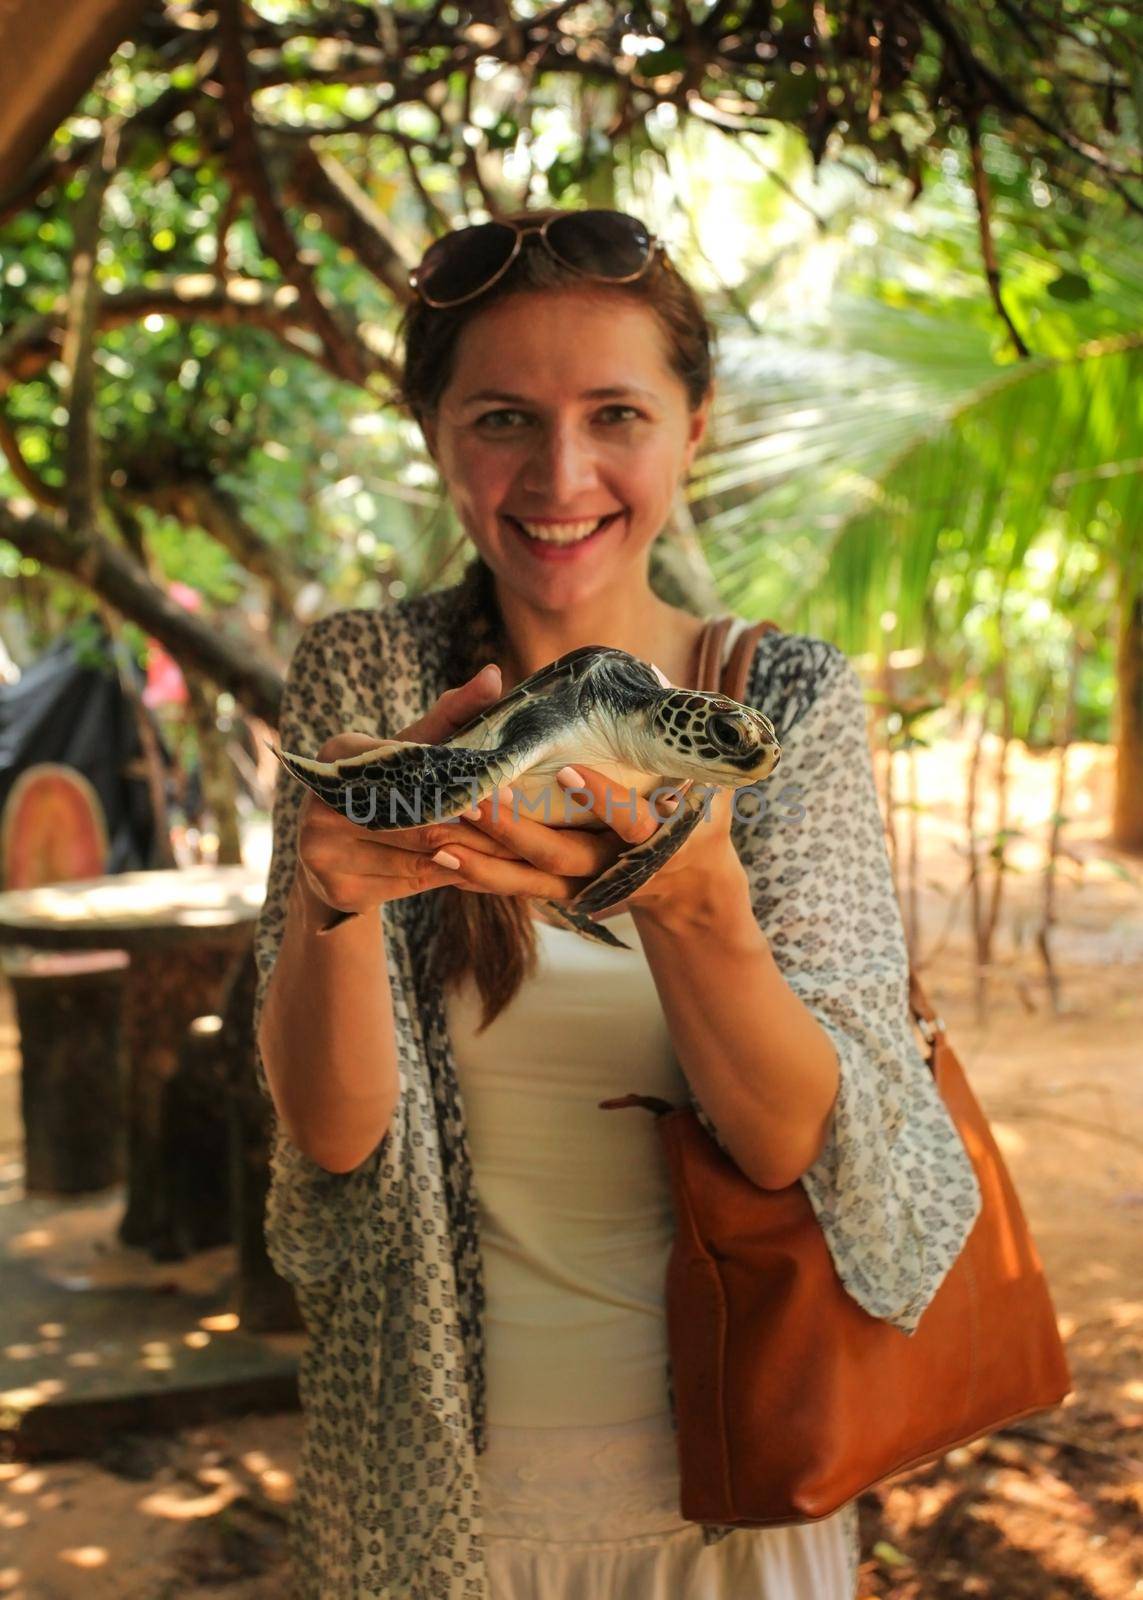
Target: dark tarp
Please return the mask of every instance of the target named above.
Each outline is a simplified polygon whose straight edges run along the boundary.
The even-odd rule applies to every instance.
[[[27,668],[17,684],[0,685],[0,811],[21,771],[40,762],[57,762],[78,770],[93,785],[103,806],[109,839],[109,871],[117,872],[149,867],[154,833],[151,797],[141,769],[141,749],[135,712],[121,684],[107,634],[87,627],[76,636],[61,639]]]

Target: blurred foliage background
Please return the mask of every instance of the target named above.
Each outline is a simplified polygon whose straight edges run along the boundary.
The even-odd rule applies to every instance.
[[[932,707],[1040,748],[1079,738],[1118,742],[1114,838],[1143,849],[1143,492],[1141,64],[1135,7],[990,0],[835,5],[817,0],[427,4],[381,7],[364,0],[226,0],[169,4],[124,6],[126,38],[0,196],[0,634],[13,659],[24,660],[98,600],[140,653],[148,635],[164,644],[212,716],[242,707],[272,722],[283,668],[301,625],[321,609],[382,601],[457,577],[466,548],[414,425],[387,400],[408,270],[441,231],[531,204],[620,206],[640,214],[703,293],[719,332],[719,390],[706,446],[662,543],[658,582],[697,611],[728,607],[832,638],[866,665],[889,745],[917,738]],[[194,614],[170,596],[175,581],[203,597]]]

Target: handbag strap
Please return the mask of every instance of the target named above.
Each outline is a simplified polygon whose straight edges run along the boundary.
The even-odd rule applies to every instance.
[[[718,692],[724,641],[727,633],[734,620],[732,615],[708,619],[699,638],[694,683],[696,689],[712,692]]]
[[[768,620],[748,626],[739,633],[725,667],[720,668],[726,635],[735,619],[730,613],[708,621],[700,639],[696,688],[725,694],[728,698],[742,702],[757,643],[765,634],[779,630],[777,624]],[[910,962],[909,979],[909,1006],[917,1026],[930,1048],[930,1065],[935,1055],[934,1043],[945,1036],[945,1024],[928,999],[915,970]]]
[[[766,633],[777,630],[777,623],[765,621],[745,627],[736,639],[728,661],[723,666],[723,656],[727,634],[737,620],[732,613],[708,620],[700,638],[695,688],[709,692],[721,692],[729,698],[742,701],[757,642]]]
[[[915,970],[910,963],[909,982],[909,1003],[916,1023],[927,1043],[933,1047],[938,1040],[944,1041],[946,1030],[945,1022],[932,1006],[922,986]]]

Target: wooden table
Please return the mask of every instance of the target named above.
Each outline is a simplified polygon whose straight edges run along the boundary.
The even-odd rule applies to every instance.
[[[118,1232],[123,1243],[148,1247],[162,1231],[160,1128],[163,1086],[176,1070],[180,1045],[193,1018],[216,1011],[227,976],[252,939],[254,922],[264,897],[264,875],[249,868],[196,866],[184,869],[128,873],[0,894],[0,945],[59,951],[120,949],[130,956],[123,989],[123,1021],[129,1068],[127,1100],[127,1206]]]

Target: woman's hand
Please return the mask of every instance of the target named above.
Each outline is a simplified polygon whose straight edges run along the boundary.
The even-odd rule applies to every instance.
[[[521,854],[521,839],[501,839],[481,824],[494,810],[502,816],[509,810],[504,791],[495,807],[491,799],[461,818],[384,831],[367,830],[306,791],[299,816],[297,844],[300,888],[322,916],[327,908],[344,914],[362,913],[384,903],[450,884],[481,893],[568,899],[616,855],[600,834],[574,829],[578,839],[557,855],[528,831],[526,841],[533,853]],[[403,740],[440,744],[501,695],[500,669],[493,666],[440,697],[428,713],[397,736]],[[326,762],[356,755],[376,745],[377,737],[353,732],[336,735],[321,746],[317,758]],[[523,821],[522,828],[549,834],[559,831]],[[448,863],[462,861],[468,865],[462,873]]]
[[[477,826],[484,836],[504,846],[517,860],[551,876],[553,888],[501,890],[510,893],[532,893],[559,901],[571,899],[627,849],[651,837],[677,807],[677,800],[664,798],[658,815],[650,803],[591,769],[565,767],[557,776],[566,793],[607,824],[602,830],[553,826],[515,813],[511,805],[482,803]],[[708,889],[712,874],[725,875],[728,868],[741,869],[729,834],[732,811],[731,791],[718,789],[707,799],[704,817],[672,857],[639,889],[606,911],[609,916],[621,906],[653,913],[658,906],[675,905],[696,893],[700,884]],[[483,889],[499,865],[459,849],[460,868],[453,876],[459,887]]]
[[[458,841],[481,855],[507,857],[509,848],[483,835],[472,823],[458,820],[380,832],[369,831],[306,791],[298,818],[297,850],[301,882],[309,897],[336,911],[351,914],[372,909],[386,901],[407,897],[455,880],[455,874],[433,861],[433,853]],[[441,695],[427,714],[396,735],[399,739],[423,743],[442,743],[501,694],[501,675],[494,663],[460,686]],[[317,753],[317,760],[331,761],[354,756],[376,746],[378,737],[349,731],[326,740]]]

